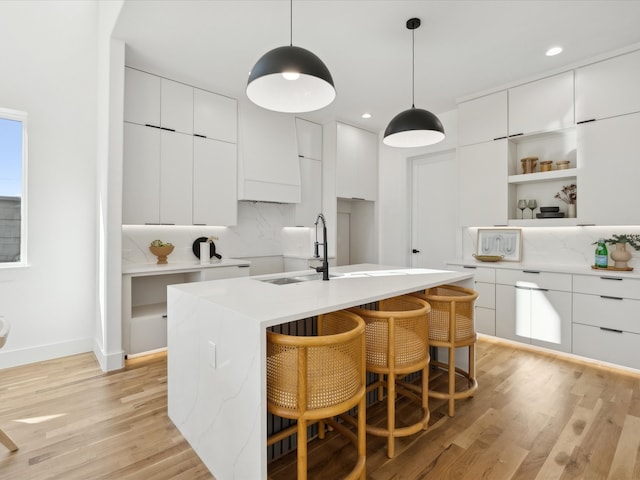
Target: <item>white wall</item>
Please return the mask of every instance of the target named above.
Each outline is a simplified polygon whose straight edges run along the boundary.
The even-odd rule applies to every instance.
[[[12,324],[11,334],[0,354],[0,368],[92,350],[96,297],[96,149],[97,5],[93,2],[69,2],[47,1],[38,2],[0,1],[0,73],[0,106],[28,112],[28,166],[28,268],[0,268],[0,314],[7,316]]]
[[[382,143],[382,133],[379,138],[379,191],[378,195],[379,255],[379,263],[389,265],[410,266],[411,238],[410,234],[411,214],[410,163],[412,158],[419,158],[427,154],[453,149],[457,147],[457,109],[437,115],[444,127],[446,136],[442,142],[428,147],[403,149],[388,147]],[[457,195],[457,185],[452,185],[452,195]]]

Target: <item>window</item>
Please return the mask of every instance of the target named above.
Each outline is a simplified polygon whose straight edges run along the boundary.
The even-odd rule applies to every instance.
[[[27,113],[0,108],[0,266],[26,265],[26,174],[27,152]]]

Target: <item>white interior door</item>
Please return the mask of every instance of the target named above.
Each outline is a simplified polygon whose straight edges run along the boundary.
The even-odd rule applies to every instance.
[[[447,151],[429,155],[416,159],[412,163],[412,248],[411,263],[412,267],[442,269],[446,268],[445,262],[456,258],[458,202],[458,192],[457,169],[455,151]]]

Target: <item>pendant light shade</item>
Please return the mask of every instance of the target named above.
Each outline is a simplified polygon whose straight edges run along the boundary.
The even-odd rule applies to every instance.
[[[415,108],[415,102],[412,100],[412,107],[396,115],[387,126],[384,134],[383,143],[392,147],[418,147],[431,145],[442,141],[445,137],[444,129],[442,124],[435,114],[423,109]],[[412,98],[415,98],[415,47],[414,30],[420,26],[420,19],[416,18],[407,20],[406,27],[412,31],[413,56],[412,89]]]
[[[258,106],[278,112],[295,113],[307,112],[320,109],[328,105],[335,99],[336,93],[332,77],[328,69],[321,59],[311,52],[303,48],[293,46],[292,41],[293,18],[292,13],[292,0],[290,0],[290,45],[272,49],[261,57],[250,72],[246,92],[249,99]]]
[[[396,115],[390,122],[385,130],[383,143],[389,146],[396,147],[416,147],[429,145],[437,143],[441,141],[445,138],[444,129],[439,119],[432,113],[426,110],[413,107]]]
[[[328,69],[321,59],[306,49],[294,46],[284,46],[273,49],[261,57],[250,72],[246,93],[250,100],[261,107],[274,111],[292,113],[307,112],[320,109],[330,104],[335,98],[336,94],[332,77]]]

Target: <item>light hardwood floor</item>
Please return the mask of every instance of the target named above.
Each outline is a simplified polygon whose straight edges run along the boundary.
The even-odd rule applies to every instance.
[[[455,418],[446,417],[446,404],[432,400],[430,430],[397,441],[395,459],[386,459],[384,438],[367,437],[367,478],[371,480],[402,479],[640,479],[640,375],[600,367],[485,339],[479,342],[477,353],[479,389],[474,398],[457,402]],[[120,480],[207,479],[213,478],[166,416],[166,355],[159,354],[128,361],[124,370],[104,375],[90,353],[22,367],[0,370],[0,426],[21,448],[14,454],[0,446],[0,479]],[[309,449],[309,478],[336,479],[351,468],[355,451],[338,435],[329,434],[324,441],[313,441]],[[295,455],[289,455],[268,466],[273,479],[295,479]],[[382,410],[376,405],[367,410],[370,423],[382,420]],[[414,405],[402,403],[398,415],[410,421]],[[433,374],[434,385],[442,379]]]

